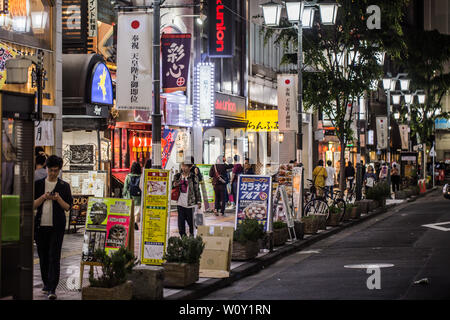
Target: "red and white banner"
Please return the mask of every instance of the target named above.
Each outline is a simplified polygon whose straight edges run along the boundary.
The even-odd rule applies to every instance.
[[[388,131],[387,124],[387,117],[376,117],[376,121],[377,141],[377,149],[386,149],[388,141],[387,140]]]
[[[279,131],[298,131],[298,119],[297,102],[298,98],[297,93],[297,75],[293,74],[280,74],[277,78],[278,113],[278,123]]]
[[[116,92],[117,98],[117,109],[122,110],[152,110],[152,24],[152,13],[138,12],[120,12],[118,18],[117,63]]]

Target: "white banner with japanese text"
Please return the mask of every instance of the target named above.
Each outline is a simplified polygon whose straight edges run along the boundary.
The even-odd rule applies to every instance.
[[[117,109],[122,110],[152,110],[152,32],[152,13],[138,12],[120,12],[118,18],[117,62],[116,92],[117,98]]]
[[[54,131],[53,120],[43,120],[39,122],[35,122],[35,146],[54,146]]]
[[[401,149],[404,150],[408,150],[409,148],[409,127],[408,125],[400,124],[399,127],[400,134],[401,140]]]
[[[278,113],[278,127],[280,131],[297,131],[298,129],[297,99],[297,75],[293,74],[280,74],[277,78]]]
[[[386,149],[388,141],[387,140],[388,131],[387,126],[387,117],[376,117],[376,121],[377,141],[377,149]]]

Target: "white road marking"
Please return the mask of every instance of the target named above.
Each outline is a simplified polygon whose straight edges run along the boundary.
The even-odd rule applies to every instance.
[[[316,253],[320,253],[320,250],[309,250],[305,251],[301,251],[296,254],[309,254]]]
[[[378,263],[374,263],[372,264],[359,264],[349,265],[345,265],[344,268],[353,268],[360,269],[377,268],[382,268],[393,267],[394,265],[395,264]]]
[[[450,231],[450,228],[442,227],[439,226],[443,225],[450,224],[450,221],[446,222],[444,222],[432,224],[421,225],[425,227],[431,228],[442,231]]]

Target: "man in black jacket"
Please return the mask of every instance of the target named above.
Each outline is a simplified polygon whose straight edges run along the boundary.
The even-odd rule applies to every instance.
[[[227,170],[233,168],[233,165],[224,163],[223,162],[224,157],[219,156],[215,165],[212,166],[208,175],[214,179],[212,183],[214,187],[215,195],[215,208],[214,212],[216,216],[219,216],[218,211],[219,209],[223,217],[225,214],[225,209],[227,201],[227,185],[229,182],[228,174]]]
[[[55,291],[59,282],[60,270],[60,263],[61,251],[66,223],[65,211],[69,210],[73,202],[69,184],[58,178],[60,172],[64,161],[59,157],[52,155],[46,161],[48,177],[35,182],[35,194],[34,209],[38,209],[35,219],[35,237],[40,263],[41,274],[44,285],[43,292],[48,295],[49,299],[53,300],[57,298]]]

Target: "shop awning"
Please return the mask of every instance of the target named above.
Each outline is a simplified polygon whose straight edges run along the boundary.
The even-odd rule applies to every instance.
[[[215,127],[232,128],[247,128],[248,122],[247,120],[241,120],[223,117],[219,116],[215,116]]]
[[[121,183],[124,184],[126,177],[130,172],[130,170],[128,169],[112,169],[112,176]]]

